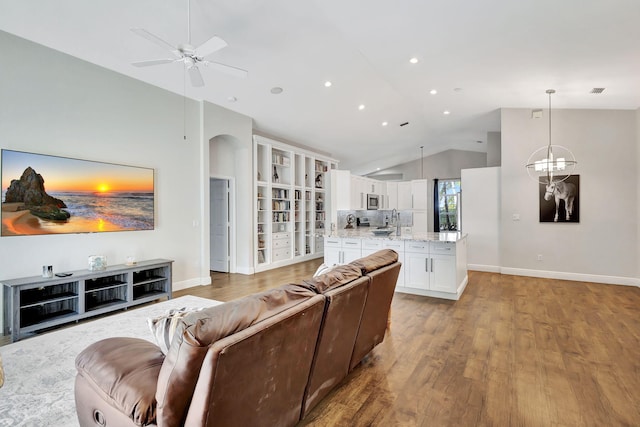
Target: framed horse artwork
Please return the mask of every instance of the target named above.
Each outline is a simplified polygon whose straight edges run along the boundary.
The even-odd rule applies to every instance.
[[[579,223],[579,215],[580,211],[579,204],[579,175],[570,175],[565,180],[544,185],[539,185],[539,212],[540,222],[548,222]],[[561,176],[557,178],[563,179],[567,176]]]

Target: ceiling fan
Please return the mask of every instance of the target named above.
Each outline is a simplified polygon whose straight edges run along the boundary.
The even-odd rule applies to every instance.
[[[204,59],[210,55],[227,46],[227,43],[221,38],[217,36],[213,36],[198,47],[194,47],[191,43],[190,16],[190,0],[188,0],[187,21],[188,42],[174,46],[157,36],[141,28],[132,28],[131,31],[140,36],[168,50],[173,56],[172,58],[149,60],[131,63],[137,67],[144,67],[177,62],[182,62],[190,77],[191,83],[194,87],[200,87],[204,86],[204,81],[198,67],[198,63],[236,77],[246,77],[248,73],[246,70],[228,65]]]

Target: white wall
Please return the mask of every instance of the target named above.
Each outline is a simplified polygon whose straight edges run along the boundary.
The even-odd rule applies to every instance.
[[[637,219],[637,256],[636,267],[637,265],[636,277],[640,280],[640,183],[637,186],[637,203],[638,201],[637,210],[638,214]],[[636,111],[636,154],[637,152],[636,161],[636,166],[638,169],[638,178],[640,178],[640,107]]]
[[[203,156],[207,163],[203,168],[206,172],[202,180],[208,187],[209,177],[230,177],[235,179],[235,215],[236,233],[235,237],[236,247],[236,272],[247,274],[253,274],[253,241],[254,237],[253,228],[253,162],[252,118],[248,117],[208,102],[204,102],[203,141],[207,141],[204,145]],[[205,236],[209,235],[208,225],[209,217],[209,192],[206,186],[204,205],[205,209],[203,224],[205,223]],[[209,260],[210,249],[208,242],[203,250],[204,260]],[[204,264],[203,274],[208,274],[208,261]]]
[[[154,168],[156,197],[155,206],[156,217],[155,230],[148,231],[32,236],[0,237],[0,279],[39,275],[43,264],[53,265],[56,272],[86,268],[88,255],[105,254],[111,264],[123,263],[126,255],[135,255],[138,259],[167,258],[174,260],[174,290],[203,283],[208,280],[208,237],[208,205],[203,205],[204,194],[208,195],[208,179],[205,187],[203,176],[208,176],[208,140],[202,135],[232,134],[246,142],[248,148],[240,150],[241,164],[251,171],[251,119],[219,107],[205,105],[203,112],[200,103],[188,100],[183,111],[183,97],[5,33],[0,31],[0,95],[0,148]],[[240,181],[243,191],[250,193],[250,183]],[[186,142],[183,138],[183,118],[186,118]],[[250,216],[252,210],[246,209],[245,214]],[[252,230],[248,225],[246,235]]]
[[[501,136],[500,132],[487,132],[487,167],[496,167],[501,165]]]
[[[467,257],[469,270],[500,272],[500,178],[501,174],[500,167],[486,167],[488,168],[464,169],[461,174],[461,183],[462,195],[461,199],[462,231],[468,235]]]
[[[462,169],[485,167],[487,160],[487,153],[479,152],[456,150],[448,150],[430,156],[390,168],[373,173],[367,176],[376,179],[376,175],[400,174],[404,181],[423,178],[429,180],[428,191],[428,230],[433,232],[433,179],[449,179],[460,178]]]
[[[531,119],[530,109],[502,109],[501,226],[501,261],[503,272],[545,277],[545,272],[557,272],[551,276],[614,283],[635,283],[638,272],[638,161],[637,112],[614,110],[553,110],[552,142],[571,148],[578,162],[575,174],[580,174],[580,224],[538,223],[538,183],[527,176],[524,165],[531,152],[548,143],[548,120]],[[519,222],[512,219],[513,213],[520,216]],[[543,261],[537,261],[537,254],[543,255]]]

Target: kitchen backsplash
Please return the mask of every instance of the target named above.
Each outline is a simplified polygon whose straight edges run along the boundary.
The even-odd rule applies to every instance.
[[[356,222],[352,223],[355,228],[357,226],[358,220],[361,225],[368,222],[371,227],[381,227],[386,225],[391,226],[395,226],[395,224],[392,220],[392,210],[337,210],[338,218],[337,229],[344,229],[347,225],[347,218],[349,214],[353,214],[356,218]],[[401,227],[411,227],[413,224],[412,210],[404,210],[402,211],[397,211],[399,215]]]

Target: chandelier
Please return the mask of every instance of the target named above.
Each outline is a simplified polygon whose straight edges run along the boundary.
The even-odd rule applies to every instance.
[[[545,92],[549,95],[549,132],[548,145],[540,148],[533,152],[529,158],[526,165],[527,171],[530,177],[542,184],[549,184],[566,180],[572,173],[576,167],[577,163],[571,151],[565,147],[551,144],[551,95],[555,93],[555,89],[549,89]]]

